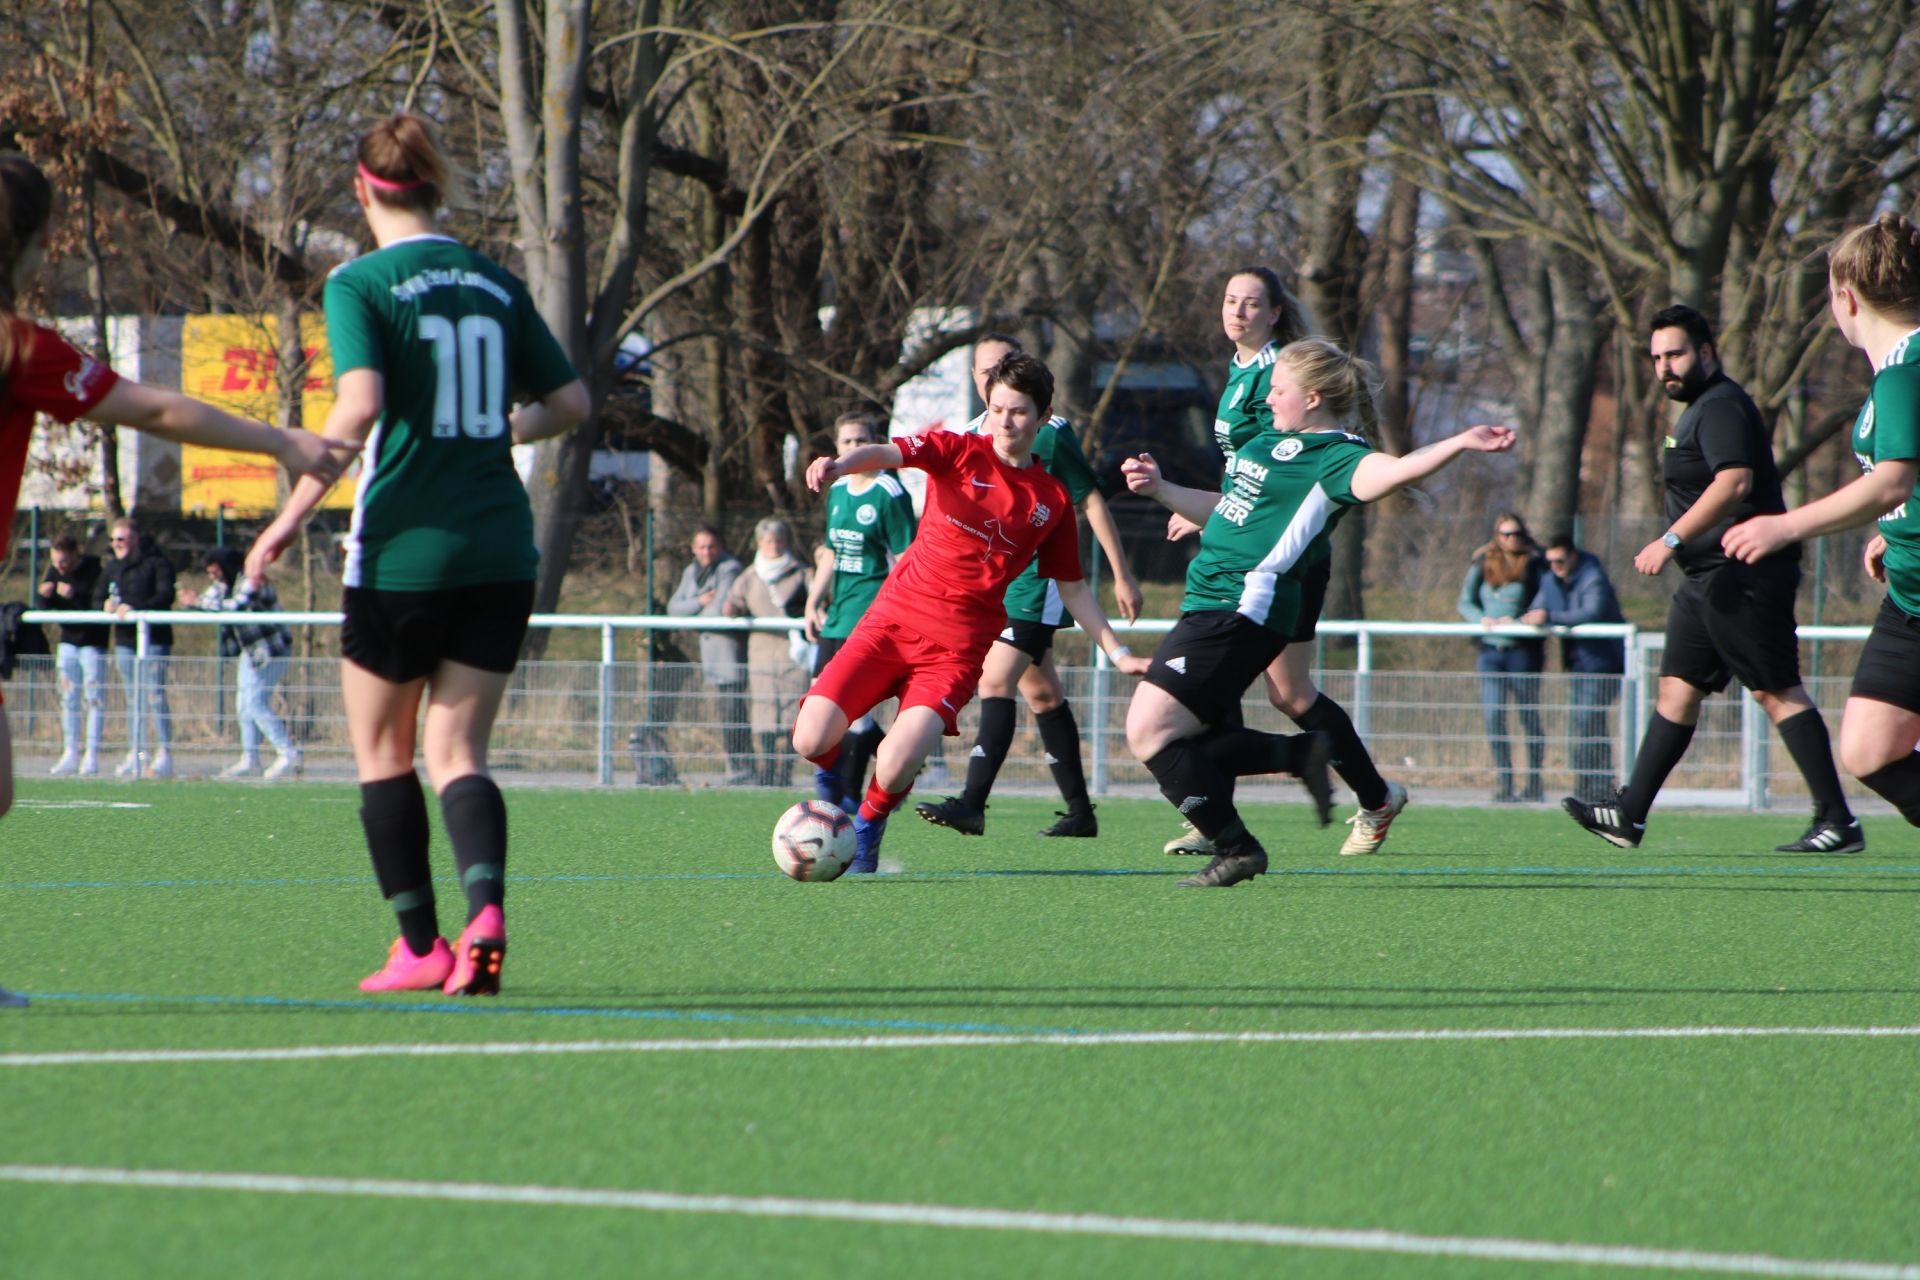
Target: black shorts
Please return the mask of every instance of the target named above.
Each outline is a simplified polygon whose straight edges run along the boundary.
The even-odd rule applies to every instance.
[[[816,643],[814,660],[810,675],[817,679],[827,665],[847,641],[848,637],[823,637]]]
[[[1027,655],[1036,663],[1041,662],[1052,647],[1054,634],[1060,627],[1041,622],[1009,619],[1009,625],[996,637],[999,642],[1009,644]]]
[[[1288,638],[1288,644],[1306,644],[1316,640],[1317,622],[1323,610],[1330,579],[1331,560],[1327,559],[1310,569],[1301,580],[1301,603],[1295,626]]]
[[[1183,614],[1156,651],[1144,680],[1167,691],[1208,727],[1231,722],[1248,687],[1287,646],[1288,638],[1234,611],[1210,610]]]
[[[1801,567],[1796,559],[1772,559],[1753,566],[1734,561],[1704,574],[1687,577],[1671,601],[1660,676],[1679,678],[1707,693],[1721,692],[1735,677],[1750,691],[1779,692],[1799,686],[1801,678],[1794,608]]]
[[[1850,696],[1884,702],[1920,715],[1920,619],[1908,614],[1889,597],[1883,603],[1860,657]]]
[[[430,675],[444,659],[502,675],[514,670],[528,627],[535,587],[532,581],[482,584],[434,591],[395,591],[348,587],[343,592],[344,618],[340,634],[342,657],[392,683],[405,683]]]

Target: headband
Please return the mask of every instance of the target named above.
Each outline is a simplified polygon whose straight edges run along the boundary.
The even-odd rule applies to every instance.
[[[357,174],[371,187],[382,192],[397,193],[409,191],[433,185],[424,180],[400,182],[384,178],[375,174],[363,163],[357,163]]]

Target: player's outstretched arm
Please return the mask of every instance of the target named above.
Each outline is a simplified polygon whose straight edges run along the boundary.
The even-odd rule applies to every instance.
[[[1723,549],[1730,557],[1752,564],[1794,542],[1852,529],[1868,523],[1910,499],[1920,474],[1920,462],[1912,460],[1888,460],[1828,496],[1785,513],[1756,516],[1732,526],[1722,538]]]
[[[320,434],[328,443],[355,450],[361,448],[382,412],[384,401],[384,380],[380,373],[365,368],[346,371],[337,378],[335,403]],[[298,538],[300,530],[332,484],[309,473],[296,483],[283,510],[257,538],[246,559],[245,574],[252,581],[263,581],[267,568]]]
[[[561,435],[587,418],[591,411],[591,397],[584,382],[578,378],[550,392],[540,400],[523,405],[510,416],[511,433],[514,444],[527,444]]]
[[[837,459],[824,457],[816,458],[806,471],[806,482],[810,490],[817,493],[823,491],[841,477],[850,474],[899,467],[904,464],[903,454],[897,445],[886,443],[860,446]]]
[[[96,421],[133,428],[162,439],[220,449],[265,454],[278,460],[294,476],[312,475],[330,485],[359,451],[359,442],[329,441],[306,430],[286,430],[241,418],[177,392],[122,379],[87,415]]]
[[[1360,461],[1350,481],[1351,493],[1362,502],[1376,502],[1441,470],[1465,452],[1499,453],[1511,449],[1515,440],[1514,429],[1502,426],[1476,425],[1447,439],[1421,447],[1400,458],[1376,451]]]
[[[1116,525],[1102,494],[1096,489],[1088,493],[1083,503],[1090,529],[1105,553],[1112,571],[1117,606],[1124,617],[1131,622],[1139,617],[1144,606],[1144,593],[1132,572]]]
[[[1118,669],[1127,674],[1144,674],[1150,664],[1148,659],[1134,656],[1119,640],[1102,608],[1085,579],[1070,581],[1059,581],[1055,583],[1063,604],[1078,623],[1105,653]]]
[[[1193,489],[1172,484],[1162,478],[1159,466],[1150,454],[1143,453],[1137,457],[1125,459],[1122,464],[1122,472],[1131,492],[1151,498],[1197,525],[1204,525],[1222,496],[1214,491]]]

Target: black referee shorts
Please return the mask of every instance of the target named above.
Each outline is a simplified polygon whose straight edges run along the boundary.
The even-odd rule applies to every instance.
[[[1036,663],[1041,662],[1053,645],[1054,635],[1060,626],[1034,621],[1009,619],[1009,624],[997,637],[998,642],[1008,644],[1026,654]]]
[[[1751,691],[1778,692],[1799,686],[1801,678],[1794,608],[1801,570],[1797,559],[1772,559],[1753,566],[1734,561],[1701,575],[1688,575],[1671,602],[1660,676],[1676,677],[1709,694],[1723,691],[1734,678]]]
[[[1236,612],[1221,610],[1184,613],[1156,651],[1144,680],[1165,690],[1209,727],[1227,723],[1238,713],[1241,699],[1249,686],[1286,647],[1289,639]]]
[[[1920,715],[1920,619],[1908,614],[1889,597],[1883,602],[1863,650],[1849,696],[1884,702]]]
[[[506,674],[514,670],[527,630],[536,586],[532,581],[480,584],[434,591],[411,592],[349,587],[343,591],[342,657],[392,683],[406,683],[429,675],[445,660],[490,672]]]

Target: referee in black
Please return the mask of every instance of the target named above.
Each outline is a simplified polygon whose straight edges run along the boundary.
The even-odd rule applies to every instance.
[[[1738,679],[1770,716],[1806,782],[1815,807],[1812,825],[1798,841],[1776,847],[1780,852],[1847,853],[1865,850],[1864,836],[1843,795],[1824,721],[1801,684],[1794,604],[1801,573],[1799,543],[1751,565],[1728,559],[1720,543],[1727,529],[1742,519],[1786,510],[1765,420],[1749,395],[1720,369],[1711,328],[1699,310],[1678,304],[1656,313],[1651,322],[1651,359],[1668,397],[1688,406],[1666,442],[1663,472],[1668,532],[1637,554],[1635,568],[1652,577],[1676,560],[1686,576],[1671,603],[1656,703],[1628,783],[1613,802],[1589,805],[1568,797],[1562,805],[1578,824],[1624,849],[1639,846],[1653,799],[1689,747],[1703,699]]]

